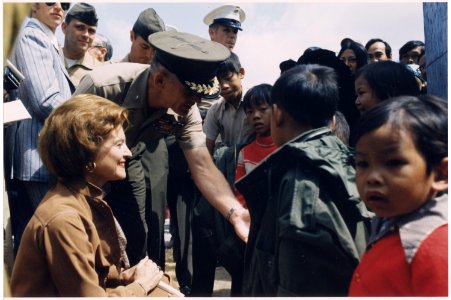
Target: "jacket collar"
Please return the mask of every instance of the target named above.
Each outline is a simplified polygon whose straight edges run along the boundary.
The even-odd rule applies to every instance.
[[[89,70],[93,70],[95,66],[99,64],[97,60],[87,51],[84,56],[76,61],[75,63],[71,68],[78,65],[81,66],[82,66]]]
[[[60,183],[63,185],[67,187],[70,191],[76,195],[79,194],[83,195],[87,198],[93,199],[99,201],[103,201],[103,193],[102,189],[84,180],[78,180],[68,183]]]
[[[36,18],[30,18],[27,24],[27,26],[33,27],[37,27],[43,31],[48,37],[49,39],[55,47],[56,48],[58,49],[58,41],[56,36],[55,33],[52,32],[50,28]]]
[[[35,18],[30,18],[26,26],[32,27],[33,28],[37,28],[44,32],[48,37],[50,42],[55,50],[59,57],[61,57],[60,62],[60,67],[66,78],[70,87],[72,94],[75,90],[75,88],[65,67],[65,62],[63,61],[64,53],[63,55],[62,49],[59,44],[56,36],[46,25]]]
[[[332,134],[331,130],[327,127],[320,127],[322,128],[318,128],[310,130],[301,134],[289,141],[284,145],[282,145],[282,147],[288,144],[305,142],[311,140],[319,138],[319,137]]]
[[[415,211],[406,215],[390,218],[375,217],[372,221],[372,232],[367,249],[371,248],[376,242],[391,232],[398,230],[405,254],[407,262],[410,264],[421,243],[432,231],[441,226],[448,223],[448,194],[444,194],[439,197],[434,198],[428,201]]]
[[[61,55],[63,55],[62,50],[58,42],[56,35],[43,23],[37,19],[35,18],[30,18],[26,26],[32,27],[33,28],[37,28],[44,32],[44,33],[49,39],[54,48],[57,52],[58,54],[61,50]]]

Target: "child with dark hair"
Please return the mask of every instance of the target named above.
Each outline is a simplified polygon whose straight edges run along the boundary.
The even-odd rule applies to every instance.
[[[221,89],[221,98],[210,107],[204,120],[203,129],[205,133],[207,148],[213,156],[214,151],[217,146],[229,146],[248,143],[254,134],[252,126],[248,122],[242,103],[242,98],[245,93],[241,82],[245,74],[244,68],[242,68],[238,57],[235,53],[231,53],[230,57],[221,64],[217,72],[217,77],[219,81]],[[218,136],[220,137],[221,143],[220,145],[216,143]]]
[[[271,112],[270,102],[271,85],[267,84],[260,84],[250,89],[245,95],[243,99],[243,104],[249,123],[253,125],[256,133],[256,139],[241,149],[238,155],[235,182],[254,169],[257,164],[277,148],[270,134]],[[235,188],[235,194],[243,206],[247,207],[245,200],[241,194]]]
[[[225,60],[219,67],[217,71],[217,76],[220,78],[225,78],[231,75],[231,73],[239,74],[243,76],[244,78],[244,70],[241,65],[239,58],[236,54],[232,52],[228,59]]]
[[[401,96],[384,101],[363,115],[357,128],[355,161],[356,167],[356,183],[361,199],[376,215],[373,221],[369,245],[359,265],[354,273],[349,292],[349,296],[448,296],[448,223],[447,219],[448,183],[448,117],[447,102],[431,96]]]
[[[376,104],[389,98],[404,95],[410,95],[415,96],[420,94],[420,87],[414,75],[409,71],[405,65],[391,61],[382,61],[375,64],[369,64],[358,70],[355,77],[355,90],[357,97],[355,103],[359,111],[363,113],[376,105]]]
[[[271,134],[275,143],[279,148],[262,161],[248,174],[235,184],[246,200],[252,222],[245,254],[243,291],[245,296],[343,296],[347,294],[352,274],[366,245],[366,232],[372,214],[368,212],[358,196],[354,181],[354,169],[348,158],[352,155],[351,149],[334,136],[328,126],[336,112],[339,93],[335,72],[330,67],[309,64],[297,66],[283,73],[275,83],[271,91]]]
[[[315,47],[311,47],[305,51],[303,55],[298,60],[298,64],[317,64],[333,68],[337,76],[336,80],[339,88],[339,97],[337,110],[343,113],[350,128],[352,137],[352,132],[356,122],[359,118],[360,114],[355,105],[355,100],[356,98],[354,84],[355,77],[349,68],[337,57],[335,52],[325,49]]]
[[[334,116],[333,119],[329,125],[333,134],[337,136],[345,145],[349,145],[350,131],[349,125],[346,120],[344,116],[340,111],[336,111]]]

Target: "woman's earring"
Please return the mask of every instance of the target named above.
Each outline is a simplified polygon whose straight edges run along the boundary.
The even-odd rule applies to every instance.
[[[85,167],[85,169],[88,171],[86,172],[93,173],[96,167],[96,166],[95,162],[88,162]]]

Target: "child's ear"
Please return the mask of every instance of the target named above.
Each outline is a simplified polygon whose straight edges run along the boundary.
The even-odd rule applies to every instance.
[[[446,191],[448,188],[448,157],[445,157],[434,170],[435,176],[432,186],[433,189],[438,192]]]
[[[328,125],[330,126],[328,126],[330,130],[334,130],[336,126],[337,121],[336,116],[335,114],[332,119],[332,122]]]
[[[244,68],[240,68],[239,75],[240,79],[243,79],[245,74],[245,72]]]
[[[283,123],[283,111],[279,108],[277,104],[273,104],[272,107],[272,115],[271,122],[275,122],[273,123],[278,127],[280,127]]]

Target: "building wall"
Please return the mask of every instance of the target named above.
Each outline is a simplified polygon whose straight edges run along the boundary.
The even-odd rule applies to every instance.
[[[429,2],[427,3],[423,3],[424,25],[426,52],[428,94],[438,96],[447,99],[448,95],[448,57],[447,40],[448,36],[447,27],[447,2]]]

